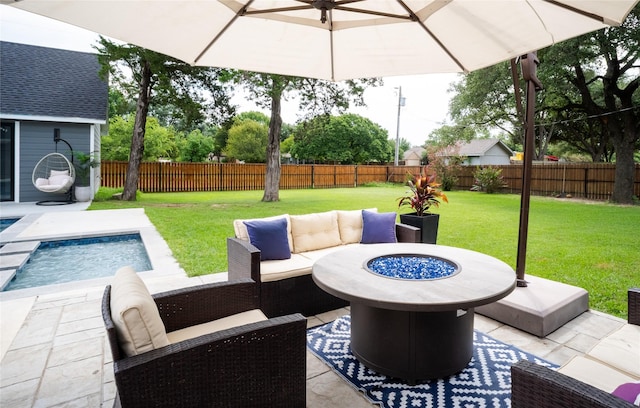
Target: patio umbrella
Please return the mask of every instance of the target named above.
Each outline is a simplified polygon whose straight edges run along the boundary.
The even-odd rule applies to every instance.
[[[621,23],[639,0],[191,0],[123,0],[119,1],[103,0],[0,0],[5,4],[91,30],[100,34],[174,57],[195,65],[212,66],[338,81],[347,79],[433,73],[469,72],[524,55],[523,72],[527,81],[527,101],[525,151],[517,273],[519,285],[525,286],[524,273],[528,218],[530,175],[533,145],[533,119],[535,92],[541,85],[535,76],[536,57],[534,51],[576,36]]]
[[[433,73],[469,72],[528,53],[572,37],[622,22],[638,0],[184,0],[104,0],[0,0],[1,3],[85,28],[103,35],[165,54],[195,65],[212,66],[340,81],[345,79]]]

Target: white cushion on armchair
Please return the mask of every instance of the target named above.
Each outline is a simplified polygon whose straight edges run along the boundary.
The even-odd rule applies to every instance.
[[[166,346],[170,344],[165,328],[157,307],[145,284],[130,265],[117,270],[111,289],[111,315],[118,334],[118,338],[121,346],[127,356],[135,355],[158,348]]]

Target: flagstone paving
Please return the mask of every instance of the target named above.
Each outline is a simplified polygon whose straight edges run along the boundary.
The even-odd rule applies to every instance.
[[[104,287],[92,287],[87,289],[39,296],[28,305],[29,311],[0,363],[0,406],[21,407],[87,407],[112,406],[116,390],[113,375],[111,360],[100,311],[100,301]],[[621,319],[597,312],[590,311],[583,314],[545,338],[539,338],[476,314],[475,327],[495,338],[558,364],[563,364],[575,355],[583,354],[605,336],[626,323]],[[307,363],[307,407],[341,406],[348,407],[371,407],[369,402],[316,357],[308,352]],[[217,274],[202,278],[159,278],[146,280],[152,293],[182,286],[226,279],[226,274]],[[340,309],[309,318],[308,327],[320,325],[347,313],[349,309]],[[11,310],[16,300],[9,300],[0,302],[3,330],[7,319],[11,319]]]

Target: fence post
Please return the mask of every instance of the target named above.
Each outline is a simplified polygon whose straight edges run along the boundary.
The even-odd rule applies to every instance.
[[[354,186],[358,187],[358,166],[357,163],[354,167]]]
[[[588,176],[589,170],[586,166],[584,170],[585,171],[584,178],[584,197],[585,199],[588,198]]]
[[[315,164],[312,163],[311,168],[311,188],[315,188]]]

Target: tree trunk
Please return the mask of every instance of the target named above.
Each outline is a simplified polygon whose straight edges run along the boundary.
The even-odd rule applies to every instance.
[[[623,110],[610,117],[604,117],[604,122],[609,132],[610,138],[614,147],[616,165],[614,187],[611,199],[614,203],[625,204],[633,204],[635,171],[634,154],[636,143],[640,135],[639,118],[634,107],[633,95],[640,85],[640,79],[635,78],[623,89],[618,88],[617,80],[620,76],[620,68],[611,61],[603,81],[604,93],[604,100],[608,110],[613,113],[620,109]]]
[[[269,127],[269,131],[267,151],[267,165],[265,181],[265,189],[262,201],[266,202],[279,201],[279,183],[281,174],[280,157],[280,137],[282,121],[281,114],[281,92],[275,92],[272,94],[271,109],[271,115]]]
[[[611,139],[614,146],[616,162],[614,188],[611,199],[613,202],[621,204],[633,204],[635,169],[634,157],[635,145],[638,138],[634,124],[635,117],[630,110],[622,116],[625,123],[624,129],[618,129],[620,132],[613,133]]]
[[[141,76],[139,94],[136,109],[136,114],[133,132],[129,159],[125,181],[124,190],[122,196],[122,200],[135,201],[139,176],[139,168],[143,156],[144,146],[144,140],[147,116],[149,108],[149,102],[151,90],[151,70],[149,62],[145,61],[142,69]]]

